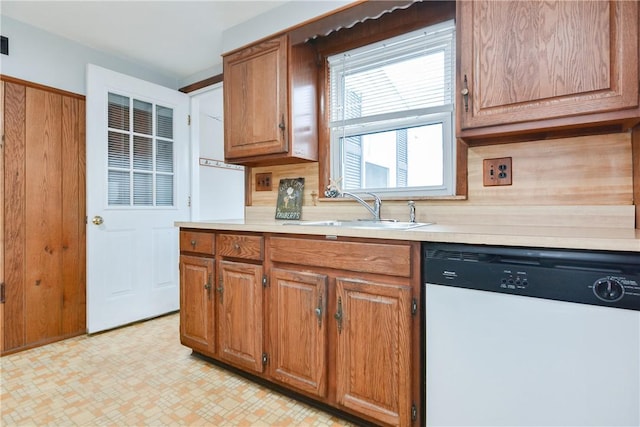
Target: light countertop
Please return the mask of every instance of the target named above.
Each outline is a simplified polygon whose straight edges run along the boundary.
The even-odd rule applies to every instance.
[[[433,224],[407,230],[381,230],[328,226],[285,225],[288,221],[273,222],[265,221],[224,220],[217,221],[175,222],[176,227],[215,230],[291,234],[323,235],[368,238],[374,238],[413,241],[421,241],[516,246],[576,249],[627,251],[640,252],[640,230],[623,228],[547,227],[444,224]]]

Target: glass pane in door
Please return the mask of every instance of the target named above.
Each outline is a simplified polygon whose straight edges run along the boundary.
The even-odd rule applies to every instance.
[[[113,206],[174,206],[174,157],[173,124],[174,113],[172,108],[167,107],[109,92],[108,99],[108,205]]]

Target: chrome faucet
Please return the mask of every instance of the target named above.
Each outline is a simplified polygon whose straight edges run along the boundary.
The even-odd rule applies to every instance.
[[[381,220],[380,214],[382,202],[379,196],[373,193],[367,192],[366,194],[370,195],[374,198],[374,202],[373,207],[371,206],[364,200],[359,196],[355,194],[343,191],[338,194],[342,197],[349,197],[357,201],[363,206],[373,215],[373,219],[377,221]]]
[[[407,202],[407,203],[409,207],[409,222],[411,223],[415,223],[416,221],[416,217],[415,202],[411,200]]]

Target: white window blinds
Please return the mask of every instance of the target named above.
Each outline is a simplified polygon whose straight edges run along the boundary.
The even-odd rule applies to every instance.
[[[411,115],[416,116],[453,110],[453,91],[455,28],[453,21],[446,22],[333,56],[329,58],[331,97],[331,127],[348,126],[388,118]]]
[[[113,93],[109,93],[108,100],[108,206],[174,206],[173,109]]]

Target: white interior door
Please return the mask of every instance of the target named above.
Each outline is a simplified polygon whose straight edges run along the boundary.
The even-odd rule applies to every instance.
[[[87,69],[87,148],[86,152],[87,188],[87,329],[92,333],[177,310],[179,306],[179,254],[178,231],[174,226],[174,220],[189,220],[189,134],[188,129],[189,97],[185,94],[90,64]]]

